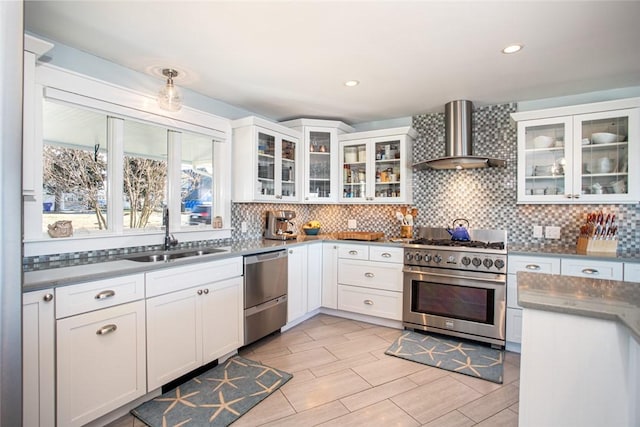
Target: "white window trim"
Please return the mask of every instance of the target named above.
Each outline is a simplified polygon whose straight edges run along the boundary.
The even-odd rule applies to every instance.
[[[33,111],[23,112],[34,116],[36,145],[34,152],[24,154],[24,162],[31,162],[34,170],[35,194],[27,194],[23,197],[24,229],[24,256],[31,256],[162,244],[164,240],[164,230],[123,230],[121,218],[119,227],[118,220],[122,211],[121,188],[114,188],[113,182],[109,177],[109,225],[115,227],[104,232],[63,238],[50,238],[42,233],[42,104],[45,97],[58,100],[101,111],[116,119],[110,119],[108,129],[113,135],[122,134],[116,127],[123,125],[116,118],[142,120],[165,127],[169,130],[201,133],[214,139],[214,210],[211,215],[223,217],[223,229],[191,227],[180,228],[180,200],[178,183],[169,184],[170,228],[180,242],[229,238],[231,234],[231,131],[230,120],[185,106],[178,113],[168,113],[157,106],[155,97],[64,69],[46,64],[37,66],[35,84],[36,100]],[[122,175],[122,141],[115,141],[116,149],[109,149],[108,175],[113,177]],[[180,169],[180,154],[171,160],[178,165],[170,168],[170,181]],[[179,151],[180,144],[169,144],[169,150]],[[178,188],[177,199],[175,193],[176,184]]]

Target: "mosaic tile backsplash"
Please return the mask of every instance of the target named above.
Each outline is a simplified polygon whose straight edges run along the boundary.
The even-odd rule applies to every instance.
[[[623,252],[640,250],[640,205],[516,205],[517,128],[509,114],[516,111],[516,103],[475,107],[472,121],[474,142],[473,153],[507,160],[507,167],[456,171],[452,170],[427,170],[414,172],[414,205],[420,211],[415,225],[441,227],[449,226],[457,218],[469,219],[472,228],[486,228],[507,229],[510,244],[529,245],[574,246],[580,225],[584,223],[587,213],[597,210],[616,214],[620,232],[619,250]],[[395,212],[400,206],[386,205],[314,205],[235,203],[232,208],[233,239],[257,238],[262,235],[267,210],[278,209],[294,210],[297,216],[293,223],[299,228],[308,220],[319,220],[322,224],[321,232],[333,232],[347,230],[347,219],[357,219],[357,231],[383,231],[387,237],[399,236],[400,225],[395,219]],[[444,113],[414,115],[412,124],[418,134],[413,150],[414,162],[444,156]],[[532,237],[533,225],[561,227],[561,240],[552,240]],[[248,233],[240,233],[240,224],[247,221]]]

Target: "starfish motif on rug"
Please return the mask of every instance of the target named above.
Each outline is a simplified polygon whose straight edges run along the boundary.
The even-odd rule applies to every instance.
[[[434,351],[436,347],[435,345],[430,349],[428,349],[418,344],[418,348],[419,347],[424,351],[419,351],[414,353],[414,355],[417,355],[426,354],[430,357],[432,361],[435,361],[434,354],[440,355],[444,355],[446,353],[438,352]]]
[[[236,364],[240,366],[245,367],[248,365],[238,360],[235,357],[228,360],[226,365],[225,366],[225,370],[228,369],[231,364]]]
[[[216,381],[221,382],[213,389],[214,393],[216,391],[225,384],[227,384],[237,389],[238,388],[234,383],[233,385],[233,381],[246,378],[245,376],[239,377],[229,378],[228,375],[228,371],[224,370],[224,377],[223,379],[211,378],[206,378],[206,380],[211,381]]]
[[[402,350],[402,345],[399,345],[398,348],[392,351],[388,350],[387,352],[396,356],[409,356],[413,354],[411,353],[403,353]]]
[[[187,424],[187,423],[191,422],[192,418],[190,418],[181,422],[177,423],[179,424],[174,424],[170,426],[167,423],[166,416],[163,415],[162,422],[162,427],[180,427]]]
[[[482,375],[474,368],[485,368],[488,366],[484,365],[473,365],[471,362],[471,358],[467,356],[466,361],[467,362],[462,362],[455,359],[452,361],[462,365],[457,368],[454,369],[454,371],[459,371],[464,369],[468,369],[478,376],[478,377],[482,377]]]
[[[500,352],[498,358],[494,358],[487,356],[483,355],[482,357],[483,357],[492,361],[492,363],[488,366],[494,366],[503,364],[503,354],[504,353]]]
[[[450,344],[446,342],[443,343],[451,348],[447,350],[445,350],[445,354],[454,351],[459,351],[462,355],[467,356],[469,356],[463,351],[465,350],[469,351],[470,350],[474,350],[474,348],[470,347],[464,347],[464,343],[460,342],[456,345]]]
[[[256,384],[257,384],[264,389],[261,391],[256,392],[250,395],[251,396],[257,396],[261,394],[269,394],[276,390],[279,386],[282,380],[278,379],[272,386],[268,387],[256,380]]]
[[[407,332],[399,337],[397,341],[399,345],[402,344],[403,341],[416,342],[415,340],[408,338],[406,338],[412,334],[409,332]]]
[[[260,378],[263,375],[269,372],[270,372],[274,374],[279,377],[283,377],[282,376],[278,371],[273,368],[266,366],[258,364],[250,364],[249,366],[255,367],[258,368],[262,368],[263,370],[261,373],[256,376],[256,378]]]
[[[180,386],[175,389],[176,392],[175,397],[159,398],[153,399],[156,401],[165,401],[172,402],[166,409],[163,414],[167,414],[169,412],[179,403],[192,408],[196,407],[196,405],[186,400],[188,398],[198,394],[200,392],[198,391],[193,392],[181,397]]]
[[[237,416],[241,414],[229,406],[233,404],[244,399],[244,396],[225,403],[224,396],[221,390],[219,393],[219,402],[221,403],[215,404],[202,404],[199,406],[203,407],[214,408],[218,408],[212,415],[209,420],[211,423],[221,412],[225,410]]]

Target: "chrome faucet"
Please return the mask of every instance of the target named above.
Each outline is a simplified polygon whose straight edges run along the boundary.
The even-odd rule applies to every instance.
[[[169,212],[168,207],[165,207],[163,213],[163,224],[165,228],[164,249],[166,251],[172,247],[178,245],[178,240],[170,233],[169,220]]]

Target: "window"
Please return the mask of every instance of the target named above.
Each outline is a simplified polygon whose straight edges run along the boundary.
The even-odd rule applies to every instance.
[[[212,205],[214,200],[213,187],[213,167],[214,163],[213,154],[213,140],[208,136],[190,133],[182,133],[181,138],[181,186],[180,190],[181,204],[181,226],[212,226]]]
[[[104,114],[59,103],[46,102],[43,109],[44,120],[43,133],[43,164],[42,231],[46,233],[49,225],[61,220],[71,220],[76,233],[108,229],[106,212],[107,202],[107,118]]]

